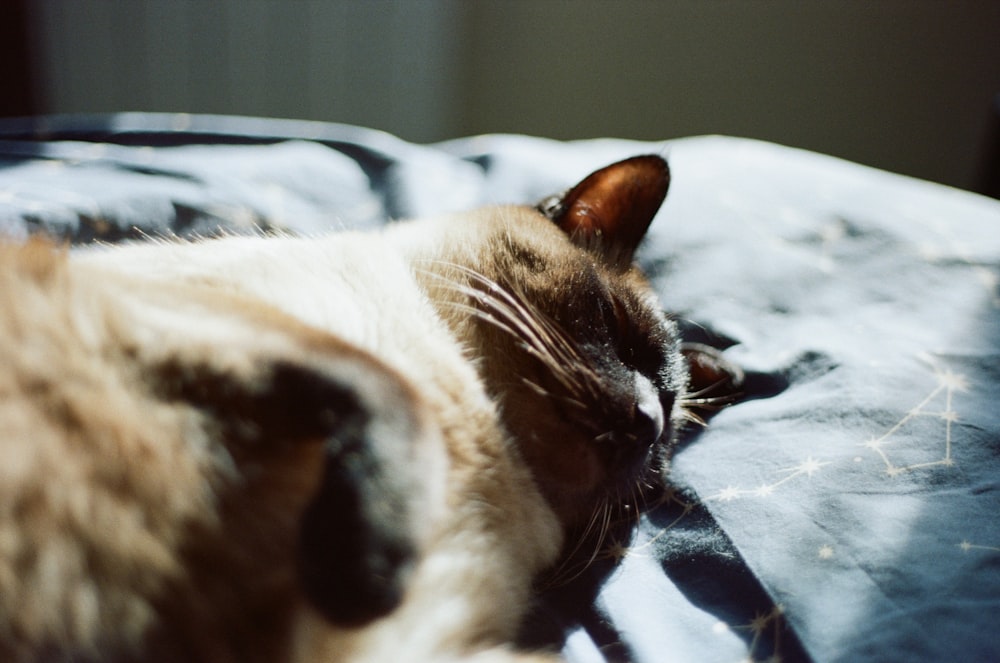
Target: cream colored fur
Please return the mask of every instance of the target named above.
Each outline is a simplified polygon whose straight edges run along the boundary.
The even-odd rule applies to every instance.
[[[306,610],[300,617],[293,646],[295,659],[306,661],[445,661],[488,650],[512,639],[526,608],[533,577],[554,561],[562,543],[562,530],[497,421],[495,408],[449,327],[430,302],[418,279],[458,258],[475,263],[476,243],[455,230],[455,219],[403,224],[375,234],[341,234],[318,238],[227,239],[201,243],[162,243],[89,251],[72,258],[78,267],[116,272],[116,283],[146,280],[167,283],[181,282],[258,301],[379,356],[421,391],[442,432],[450,460],[445,512],[434,521],[427,552],[418,566],[402,606],[387,618],[361,631],[334,629]],[[484,233],[483,224],[508,223],[526,211],[512,208],[462,220],[471,233]],[[516,657],[493,649],[490,661]],[[187,322],[200,332],[197,318]]]

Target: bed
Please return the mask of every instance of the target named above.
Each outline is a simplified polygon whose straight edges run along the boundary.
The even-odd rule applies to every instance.
[[[637,153],[667,155],[673,170],[672,189],[639,255],[666,307],[678,316],[691,340],[713,344],[748,371],[745,399],[688,435],[673,462],[674,490],[642,518],[637,531],[577,581],[545,593],[522,635],[526,645],[560,648],[571,663],[610,661],[656,662],[1000,660],[1000,518],[1000,202],[777,144],[710,135],[648,144],[615,139],[563,142],[513,135],[482,136],[419,146],[370,129],[323,123],[207,116],[126,114],[0,121],[0,234],[16,239],[43,232],[75,244],[176,235],[186,237],[279,230],[296,233],[374,227],[396,219],[504,202],[535,202],[600,166]]]

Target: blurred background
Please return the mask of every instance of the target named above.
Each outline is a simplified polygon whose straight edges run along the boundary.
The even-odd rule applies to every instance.
[[[514,132],[566,139],[612,136],[652,140],[711,133],[752,137],[836,155],[878,167],[995,195],[1000,137],[1000,3],[995,0],[761,0],[572,0],[1,0],[0,71],[8,83],[0,115],[127,111],[131,110],[234,114],[336,121],[383,129],[410,141],[427,142],[486,132]]]

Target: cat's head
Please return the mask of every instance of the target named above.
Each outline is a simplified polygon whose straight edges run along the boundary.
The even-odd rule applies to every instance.
[[[501,208],[486,212],[489,239],[474,268],[465,274],[472,340],[487,387],[498,400],[504,425],[514,437],[547,498],[567,526],[581,526],[606,502],[633,501],[643,482],[660,482],[669,448],[685,413],[680,400],[688,388],[689,374],[675,324],[663,312],[657,298],[633,262],[635,251],[666,195],[670,179],[667,163],[658,156],[639,156],[600,169],[563,194],[544,201],[536,208]]]

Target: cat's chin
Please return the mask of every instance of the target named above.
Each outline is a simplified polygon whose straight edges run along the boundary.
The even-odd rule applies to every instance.
[[[543,494],[567,532],[584,528],[609,505],[639,502],[643,499],[643,486],[652,482],[659,483],[658,473],[651,468],[657,464],[655,449],[631,459],[627,467],[620,464],[611,466],[599,451],[592,448],[579,448],[570,453],[563,447],[560,452],[547,459],[540,459],[537,455],[529,461],[533,468]]]

